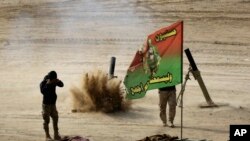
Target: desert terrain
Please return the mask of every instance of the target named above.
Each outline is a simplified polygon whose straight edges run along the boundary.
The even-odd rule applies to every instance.
[[[180,108],[177,107],[177,113],[175,121],[176,128],[163,127],[159,117],[158,96],[157,90],[148,91],[146,97],[133,101],[132,107],[129,111],[110,114],[92,112],[82,113],[71,113],[72,103],[70,96],[70,88],[79,84],[82,74],[97,69],[101,69],[108,72],[110,57],[115,56],[116,60],[115,74],[122,81],[137,49],[141,47],[148,35],[162,27],[168,26],[179,20],[184,20],[184,49],[190,48],[210,95],[215,103],[228,104],[217,108],[208,108],[202,109],[197,106],[205,101],[202,92],[197,82],[193,77],[188,81],[184,95],[184,119],[183,137],[193,139],[204,139],[216,141],[225,141],[229,139],[229,126],[233,124],[250,124],[250,20],[250,0],[244,0],[127,0],[35,0],[0,0],[0,133],[1,141],[39,141],[44,140],[43,121],[41,114],[42,106],[42,96],[39,89],[39,83],[49,71],[56,70],[59,78],[64,82],[65,87],[57,89],[58,98],[57,103],[57,108],[59,112],[59,127],[61,135],[79,135],[88,138],[92,141],[135,141],[151,135],[164,133],[174,136],[180,136]],[[190,65],[184,53],[183,58],[183,79]],[[177,95],[180,91],[180,84],[177,88]],[[50,122],[50,131],[53,131]]]

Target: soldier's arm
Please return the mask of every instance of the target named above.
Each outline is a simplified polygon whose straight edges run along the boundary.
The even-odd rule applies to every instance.
[[[62,87],[64,86],[64,83],[60,80],[58,80],[56,84],[57,86]]]

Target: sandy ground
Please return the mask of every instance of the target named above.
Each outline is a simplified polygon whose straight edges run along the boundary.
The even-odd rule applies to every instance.
[[[191,77],[192,81],[188,81],[184,97],[184,125],[183,138],[208,139],[215,141],[224,141],[229,139],[229,124],[250,124],[250,82],[250,0],[244,0],[149,0],[145,1],[141,0],[104,0],[36,0],[0,0],[0,7],[0,122],[0,134],[1,140],[22,141],[39,141],[44,140],[44,134],[42,126],[41,107],[42,96],[39,91],[38,85],[45,74],[51,70],[56,70],[60,79],[64,81],[65,87],[57,90],[58,98],[57,104],[60,118],[59,124],[61,135],[79,135],[87,137],[94,141],[133,141],[149,135],[165,133],[172,135],[180,136],[180,108],[177,108],[176,123],[177,128],[162,127],[159,117],[158,98],[157,91],[149,91],[145,98],[133,101],[133,106],[130,111],[112,114],[94,113],[71,113],[70,86],[78,84],[82,73],[98,68],[108,72],[110,57],[117,56],[116,75],[122,80],[126,73],[126,70],[132,59],[136,50],[141,47],[148,34],[162,27],[167,26],[179,20],[184,20],[184,48],[190,48],[210,94],[215,103],[223,103],[229,105],[217,108],[202,109],[197,106],[205,101],[197,82]],[[184,76],[187,71],[188,62],[184,54]],[[179,85],[176,92],[180,91]]]

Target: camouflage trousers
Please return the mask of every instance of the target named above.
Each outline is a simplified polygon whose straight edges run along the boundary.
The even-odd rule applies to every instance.
[[[166,116],[167,102],[169,106],[169,120],[172,124],[173,122],[175,117],[176,111],[176,104],[177,106],[176,97],[176,90],[172,90],[168,91],[159,91],[159,101],[160,113],[160,117],[163,123],[166,124],[167,122],[167,114]]]
[[[52,118],[53,122],[53,128],[55,133],[58,133],[58,113],[56,107],[56,105],[49,105],[43,104],[42,107],[42,114],[44,122],[43,125],[44,129],[47,135],[48,132],[49,134],[49,127],[50,117]]]

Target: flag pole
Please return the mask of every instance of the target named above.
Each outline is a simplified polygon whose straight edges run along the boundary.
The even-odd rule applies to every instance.
[[[181,109],[181,141],[182,141],[183,137],[183,96],[185,89],[185,85],[186,87],[187,80],[190,80],[189,73],[190,73],[192,68],[190,66],[186,75],[184,83],[181,85],[181,90],[177,98],[177,100],[178,102],[180,97],[180,101],[179,104],[180,102],[179,106]]]

